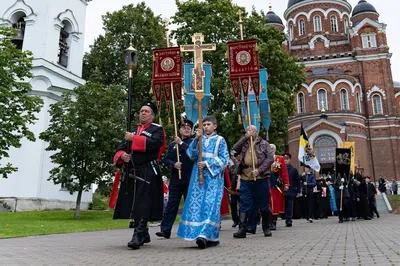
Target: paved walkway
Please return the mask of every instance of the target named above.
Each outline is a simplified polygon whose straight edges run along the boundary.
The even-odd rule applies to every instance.
[[[316,220],[312,225],[303,220],[295,220],[293,228],[285,228],[283,219],[278,221],[278,230],[273,232],[273,238],[264,238],[260,231],[255,235],[250,235],[245,239],[233,239],[232,234],[237,230],[231,227],[231,221],[223,221],[221,236],[221,245],[204,250],[197,249],[194,242],[186,242],[176,237],[176,233],[168,240],[158,238],[154,235],[158,228],[150,227],[152,242],[146,245],[139,250],[131,250],[125,246],[131,236],[132,229],[31,237],[0,240],[0,265],[10,266],[15,265],[97,265],[172,265],[176,266],[183,265],[280,265],[378,265],[400,265],[400,216],[385,214],[381,218],[370,221],[360,221],[338,224],[336,216],[323,220]]]

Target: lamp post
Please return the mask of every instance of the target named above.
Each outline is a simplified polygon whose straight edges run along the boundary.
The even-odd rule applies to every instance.
[[[137,66],[137,50],[132,46],[132,42],[131,42],[129,47],[125,50],[124,57],[125,64],[129,67],[128,90],[128,97],[127,120],[127,132],[131,132],[131,124],[132,102],[132,76],[134,68]],[[124,178],[126,183],[125,188],[125,194],[128,194],[128,182],[129,178],[127,178],[129,175],[130,171],[129,166],[130,168],[130,164],[129,162],[125,164],[125,171]],[[126,146],[126,152],[131,155],[131,146],[129,141]],[[134,189],[136,192],[136,179],[134,182]],[[134,194],[134,199],[132,200],[135,200],[135,196]]]
[[[134,47],[133,49],[132,42],[129,47],[125,50],[124,59],[125,63],[129,68],[128,89],[128,108],[127,115],[127,131],[130,132],[131,130],[131,120],[132,100],[132,74],[134,69],[137,65],[137,51]]]

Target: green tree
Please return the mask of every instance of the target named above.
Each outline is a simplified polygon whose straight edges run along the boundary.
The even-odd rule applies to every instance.
[[[32,54],[28,51],[20,51],[12,42],[12,38],[17,35],[15,30],[7,27],[0,27],[0,160],[9,156],[8,151],[12,146],[17,148],[21,146],[21,139],[24,137],[31,141],[35,141],[35,137],[32,131],[29,130],[28,125],[33,123],[36,119],[35,114],[39,112],[43,103],[40,97],[29,95],[32,90],[29,81],[32,77],[31,71],[32,65]],[[6,179],[10,173],[19,170],[8,162],[5,166],[0,164],[0,175]]]
[[[205,43],[217,43],[217,51],[204,53],[204,61],[212,64],[213,73],[212,80],[212,93],[214,98],[209,112],[216,114],[220,124],[219,132],[227,138],[228,146],[240,137],[242,126],[238,124],[237,113],[233,112],[234,100],[230,88],[228,77],[228,65],[225,56],[227,48],[226,42],[240,39],[240,33],[237,14],[239,10],[246,11],[243,7],[233,4],[231,0],[209,0],[201,1],[197,0],[185,1],[176,0],[178,10],[173,17],[173,22],[179,26],[172,34],[179,44],[191,43],[191,36],[196,32],[204,33]],[[253,9],[250,14],[244,11],[243,17],[244,39],[258,39],[260,60],[261,65],[267,69],[269,75],[268,88],[271,107],[272,119],[269,134],[269,139],[282,149],[283,141],[287,135],[287,118],[293,111],[293,93],[298,90],[305,78],[302,68],[282,47],[285,37],[284,33],[273,27],[266,26],[267,20],[263,12],[259,13]],[[194,57],[190,54],[187,58]]]
[[[63,93],[63,100],[50,107],[51,124],[48,129],[40,134],[40,139],[47,141],[49,145],[46,150],[55,152],[50,158],[56,167],[51,170],[49,179],[56,184],[64,184],[71,194],[77,191],[75,218],[79,217],[82,192],[89,190],[92,183],[99,183],[104,179],[110,179],[115,170],[112,160],[116,148],[123,136],[124,128],[115,125],[123,125],[125,120],[124,103],[126,96],[124,87],[113,85],[107,87],[94,83],[90,83],[76,88],[72,92]]]
[[[135,6],[132,4],[125,6],[120,10],[103,16],[103,27],[105,31],[104,35],[99,36],[91,47],[91,52],[84,55],[83,76],[86,80],[93,80],[106,85],[117,84],[127,86],[127,67],[124,62],[124,51],[129,47],[131,40],[133,46],[138,52],[138,66],[134,72],[133,81],[133,110],[138,110],[142,100],[149,97],[148,93],[151,87],[152,69],[152,49],[162,47],[166,47],[166,42],[163,24],[160,16],[155,16],[152,10],[143,2]]]

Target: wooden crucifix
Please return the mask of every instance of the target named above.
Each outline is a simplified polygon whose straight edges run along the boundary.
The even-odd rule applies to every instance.
[[[203,51],[212,51],[216,50],[216,44],[203,44],[204,38],[203,34],[199,33],[195,33],[192,37],[192,45],[180,45],[181,52],[194,52],[194,66],[192,74],[193,78],[194,84],[193,88],[195,93],[195,97],[198,102],[198,119],[199,127],[202,128],[202,101],[204,97],[204,81],[205,73],[203,67]],[[199,138],[198,145],[199,143],[199,161],[202,161],[202,138]],[[203,169],[199,169],[199,184],[202,185],[203,183]]]

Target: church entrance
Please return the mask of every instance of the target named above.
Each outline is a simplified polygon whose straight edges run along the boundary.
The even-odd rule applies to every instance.
[[[315,154],[319,162],[321,167],[320,174],[324,174],[333,173],[333,171],[335,163],[335,155],[336,149],[338,146],[336,140],[332,136],[326,135],[322,135],[315,139],[314,143],[313,145]]]

